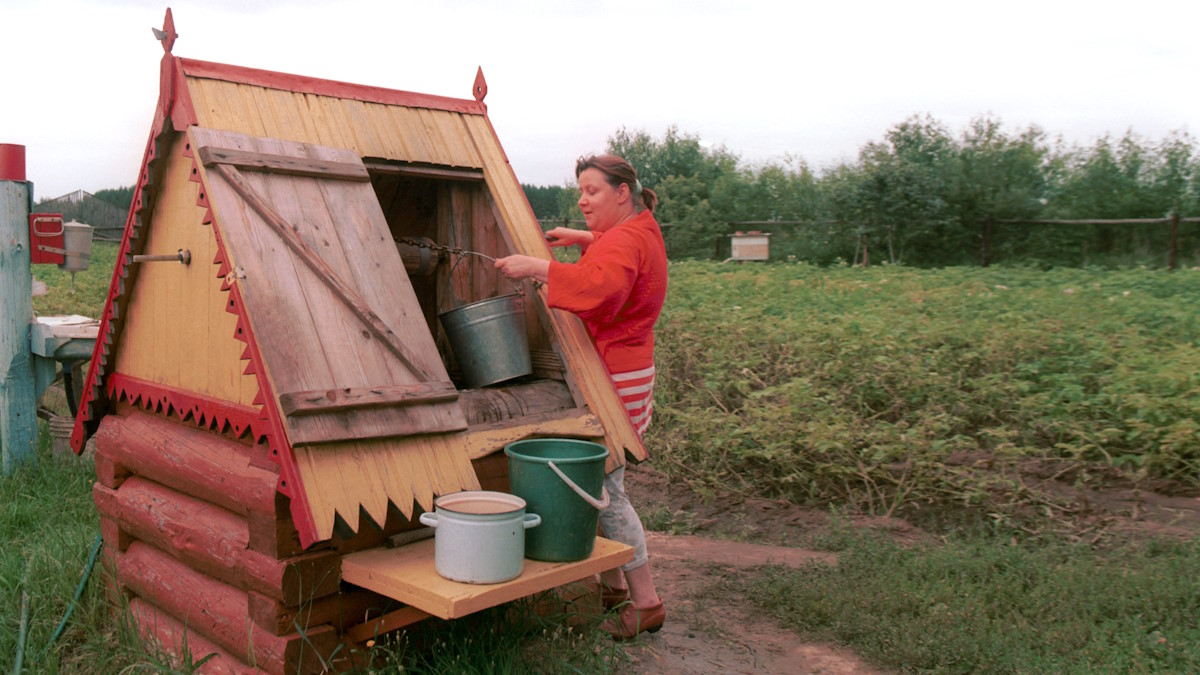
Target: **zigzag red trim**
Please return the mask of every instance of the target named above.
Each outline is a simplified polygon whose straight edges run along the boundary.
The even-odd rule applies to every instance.
[[[190,420],[197,426],[221,433],[232,431],[235,437],[240,438],[249,433],[254,442],[260,441],[265,435],[259,412],[255,408],[148,381],[122,373],[113,373],[107,377],[106,393],[111,401],[125,401],[146,411],[169,417],[173,414],[183,421]]]
[[[282,417],[277,409],[273,397],[264,396],[270,389],[260,351],[253,334],[248,317],[245,312],[239,284],[231,282],[228,275],[223,286],[229,287],[229,299],[225,310],[238,316],[237,327],[234,337],[247,345],[241,358],[248,361],[244,374],[253,374],[258,382],[258,393],[254,400],[254,405],[262,405],[254,426],[266,437],[272,460],[280,465],[280,478],[277,490],[290,498],[290,509],[302,546],[306,548],[319,540],[311,507],[307,500],[296,461],[282,424]],[[223,250],[223,244],[219,243],[219,249]]]

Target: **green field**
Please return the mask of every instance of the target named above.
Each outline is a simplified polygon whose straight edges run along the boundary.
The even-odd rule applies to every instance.
[[[671,265],[671,289],[659,330],[655,425],[647,439],[657,468],[700,493],[727,490],[780,498],[842,514],[901,516],[937,535],[937,544],[906,547],[846,527],[803,543],[839,553],[838,567],[762,571],[733,584],[802,636],[845,645],[881,667],[912,672],[1185,672],[1200,667],[1200,590],[1194,573],[1200,557],[1195,540],[1110,536],[1069,496],[1041,491],[1021,477],[1030,470],[1054,473],[1080,489],[1135,488],[1183,497],[1200,493],[1200,271],[977,268],[930,270],[684,262]],[[24,664],[35,672],[118,670],[129,666],[162,672],[162,658],[141,656],[133,639],[107,614],[96,573],[61,637],[46,649],[70,602],[97,530],[88,465],[59,466],[43,446],[39,465],[0,481],[0,668],[10,670],[17,647],[23,589],[28,592],[31,619]],[[604,671],[621,663],[621,652],[602,640],[567,637],[533,623],[506,644],[491,643],[485,621],[439,650],[497,672]],[[63,292],[64,278],[45,277],[56,289],[34,302],[38,312],[99,315],[111,270],[95,267],[76,277],[76,296]],[[380,661],[416,672],[439,672],[454,661],[431,663],[401,639]],[[101,245],[95,260],[111,265],[114,249]]]
[[[674,263],[670,298],[658,328],[660,384],[653,444],[665,447],[666,467],[693,481],[813,504],[836,503],[848,509],[883,514],[915,504],[968,505],[1002,517],[1013,515],[1020,487],[997,476],[996,467],[1019,462],[1049,462],[1095,487],[1114,479],[1195,491],[1200,481],[1200,271],[958,268],[931,271],[883,266],[818,268],[802,264],[740,265]],[[975,476],[968,467],[987,457],[989,471]]]

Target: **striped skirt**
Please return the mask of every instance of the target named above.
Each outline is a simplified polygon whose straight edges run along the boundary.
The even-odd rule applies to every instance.
[[[613,373],[611,377],[624,404],[633,425],[639,436],[643,435],[649,425],[652,415],[653,393],[655,370],[654,365],[648,368],[620,373]]]

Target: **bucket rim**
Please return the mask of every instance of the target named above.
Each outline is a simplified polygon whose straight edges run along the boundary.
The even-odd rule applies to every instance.
[[[438,313],[439,318],[464,310],[493,303],[498,301],[521,297],[519,293],[510,293],[472,302]]]
[[[536,462],[545,464],[552,461],[559,465],[592,462],[602,459],[606,460],[610,453],[607,447],[599,443],[580,439],[560,438],[541,438],[537,439],[525,439],[507,444],[504,452],[510,457],[525,461]],[[591,446],[597,447],[597,454],[593,456],[563,458],[531,456],[520,452],[520,446],[537,444],[541,442],[553,442],[557,444],[564,444]]]
[[[466,490],[437,497],[434,501],[435,510],[451,512],[457,515],[481,517],[511,517],[514,513],[523,512],[527,507],[527,501],[516,495],[496,491],[476,490]],[[465,500],[475,501],[479,500],[511,506],[510,510],[497,513],[481,514],[453,509],[454,504]]]

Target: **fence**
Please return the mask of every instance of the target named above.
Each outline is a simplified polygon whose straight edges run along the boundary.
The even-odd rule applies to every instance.
[[[896,261],[892,237],[897,228],[882,224],[864,225],[828,220],[753,220],[701,225],[670,223],[661,224],[671,257],[707,257],[707,242],[712,242],[711,254],[714,259],[722,260],[728,257],[729,235],[740,230],[759,230],[771,233],[771,259],[780,259],[790,255],[818,264],[829,264],[849,257],[852,265],[870,266],[872,249],[883,247],[885,257]],[[1170,229],[1168,239],[1161,243],[1166,254],[1166,266],[1172,270],[1178,268],[1181,245],[1180,224],[1200,224],[1200,217],[1182,217],[1177,213],[1160,218],[1112,219],[1000,219],[990,215],[980,223],[976,238],[969,229],[957,228],[960,235],[966,235],[961,245],[973,251],[963,256],[986,268],[996,259],[995,243],[998,226],[1109,226],[1122,227],[1167,225]],[[1018,236],[1023,247],[1015,246],[1015,259],[1037,259],[1051,243],[1041,242],[1027,231],[1021,231]],[[576,219],[552,218],[539,220],[543,228],[581,226],[585,221]],[[687,238],[680,229],[687,226],[694,228],[690,237],[702,239],[700,243],[680,244]],[[803,241],[802,230],[810,241]],[[1198,242],[1194,232],[1191,240]]]

